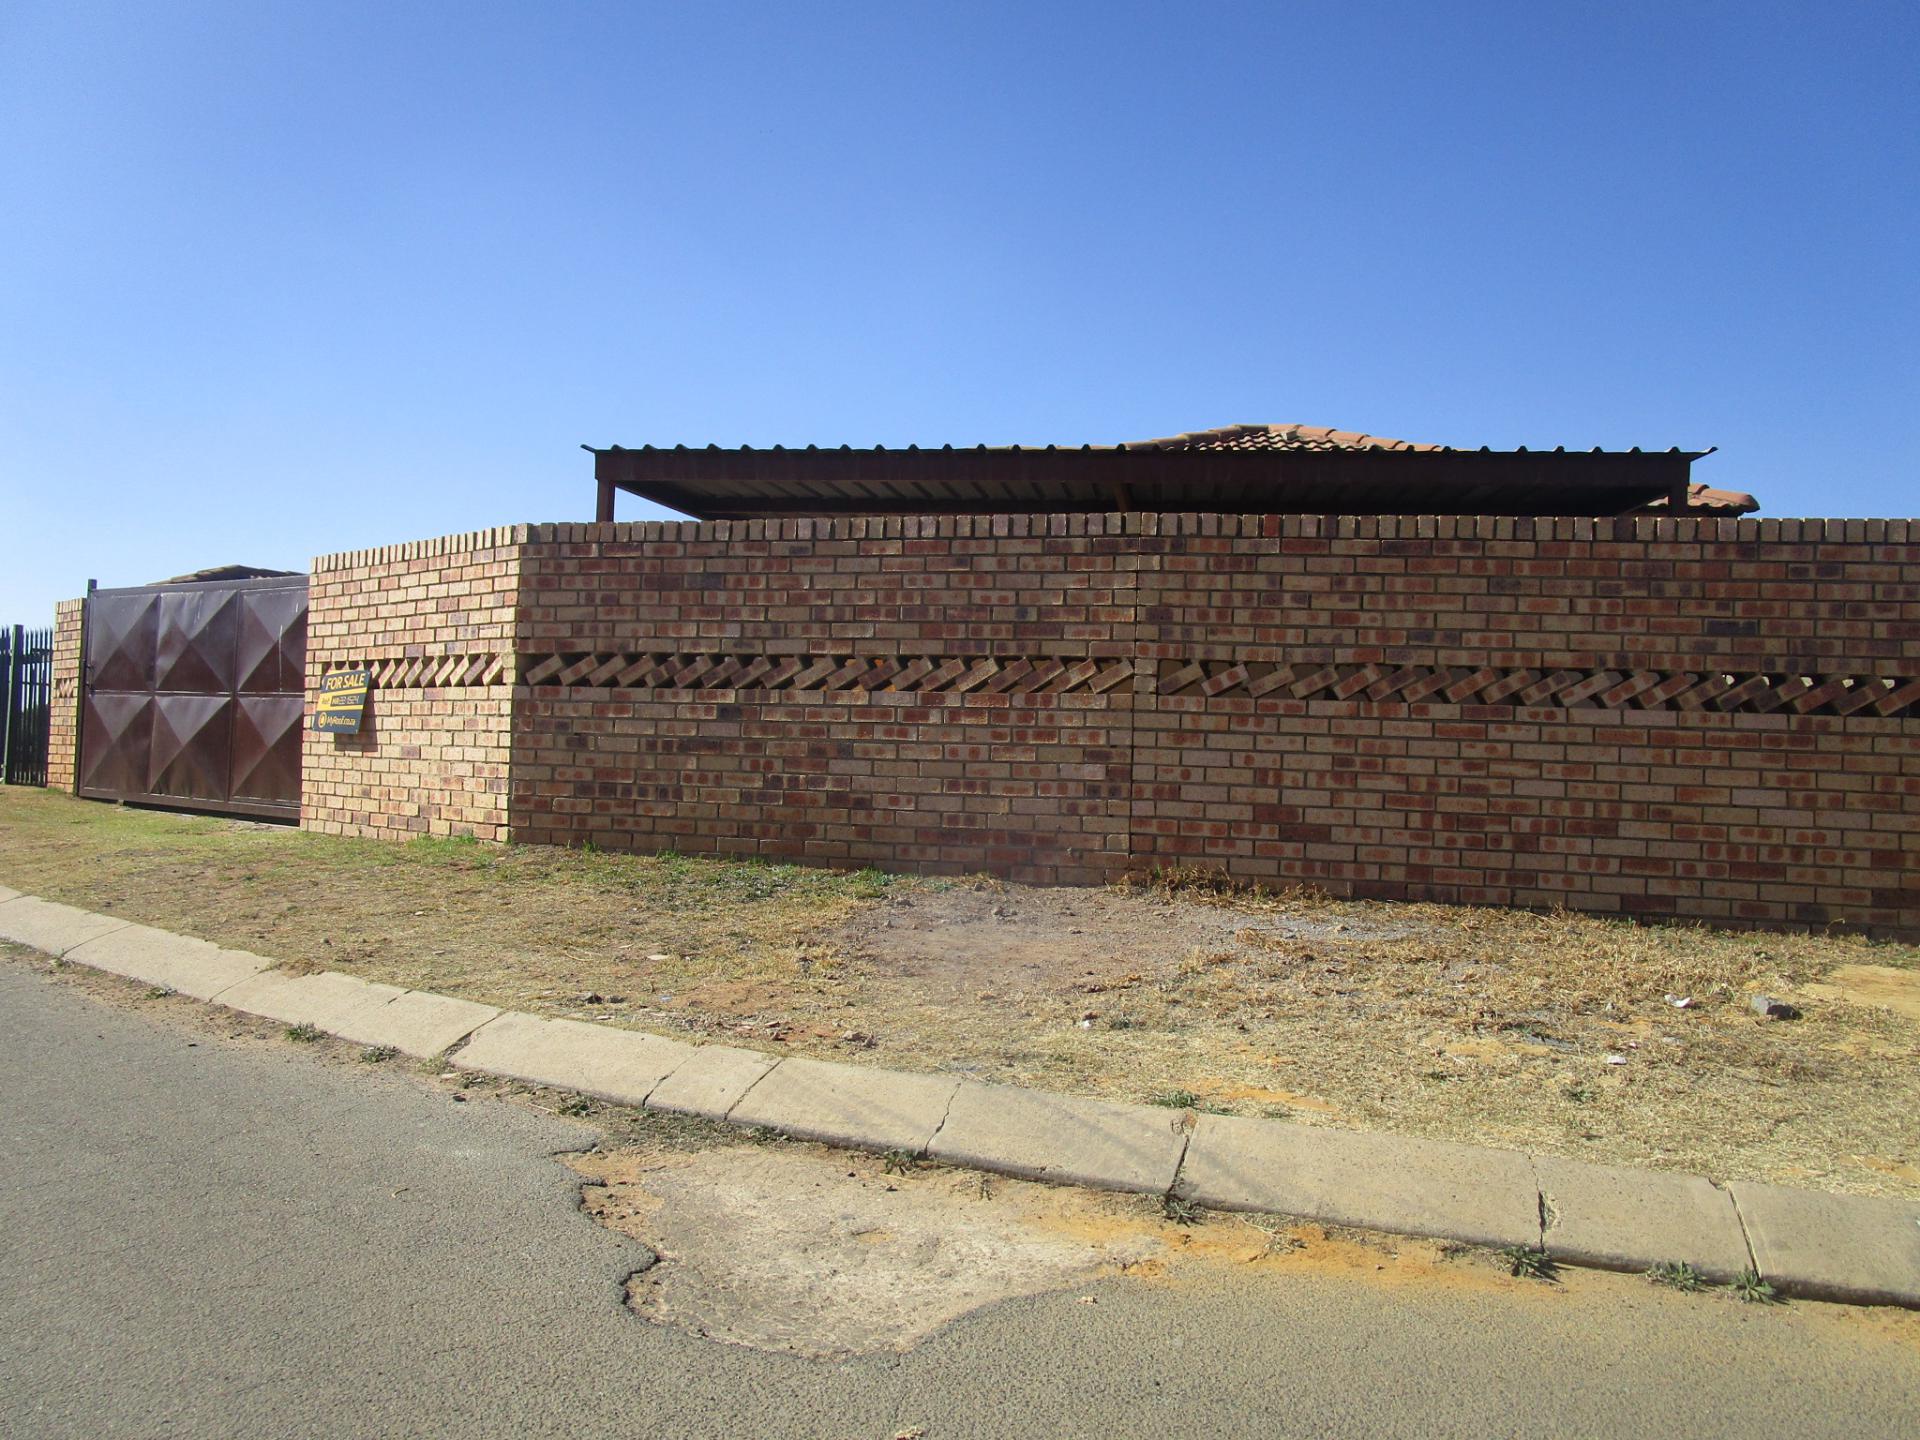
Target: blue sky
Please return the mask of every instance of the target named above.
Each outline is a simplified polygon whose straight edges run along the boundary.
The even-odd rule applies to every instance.
[[[515,521],[591,518],[590,461],[577,444],[1110,442],[1238,421],[1299,421],[1462,445],[1721,447],[1695,478],[1759,493],[1769,514],[1913,515],[1920,432],[1920,12],[1910,4],[1127,5],[167,3],[14,0],[0,9],[0,621],[43,622],[54,598],[228,561],[302,568],[312,554]]]

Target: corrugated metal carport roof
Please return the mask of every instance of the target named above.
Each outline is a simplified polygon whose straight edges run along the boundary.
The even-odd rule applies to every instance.
[[[613,492],[625,491],[702,520],[796,515],[1157,511],[1243,513],[1564,515],[1617,516],[1657,504],[1687,509],[1690,463],[1706,452],[1463,450],[1301,425],[1235,425],[1152,440],[1100,446],[851,447],[593,447],[602,519],[611,518]]]

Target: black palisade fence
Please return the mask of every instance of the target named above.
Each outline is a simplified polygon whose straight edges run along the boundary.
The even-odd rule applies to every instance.
[[[47,783],[48,725],[50,710],[53,630],[49,629],[26,629],[18,625],[0,629],[0,682],[4,695],[4,715],[0,715],[0,754],[4,754],[4,779],[6,784],[43,786]]]

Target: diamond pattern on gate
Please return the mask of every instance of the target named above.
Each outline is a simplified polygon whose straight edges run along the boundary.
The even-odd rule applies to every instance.
[[[225,797],[228,780],[232,698],[225,695],[192,694],[155,695],[145,793],[185,799],[216,800]]]
[[[137,691],[151,688],[155,663],[154,651],[159,613],[158,596],[152,593],[110,594],[95,594],[87,603],[87,684],[90,689],[108,691]]]
[[[153,685],[156,691],[202,695],[233,691],[234,685],[235,643],[238,621],[237,592],[168,592],[160,596]]]
[[[1104,694],[1128,683],[1136,673],[1132,663],[1122,658],[939,656],[764,655],[571,653],[521,656],[521,683],[576,688],[964,694]]]
[[[1920,716],[1920,679],[1846,675],[1829,676],[1636,669],[1567,669],[1377,664],[1338,664],[1198,660],[1181,663],[1164,661],[1155,686],[1159,695],[1209,699],[1219,697],[1585,709],[1845,716]]]
[[[288,693],[301,688],[305,667],[307,604],[299,591],[274,589],[254,592],[240,591],[236,646],[238,689],[249,693]]]
[[[240,695],[234,709],[230,791],[236,798],[270,798],[299,790],[303,715],[303,699],[297,694]]]

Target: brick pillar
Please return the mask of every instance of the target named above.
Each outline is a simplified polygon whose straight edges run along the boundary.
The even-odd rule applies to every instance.
[[[56,603],[55,610],[48,740],[48,788],[76,794],[78,786],[78,741],[80,721],[82,648],[86,600],[75,599]]]

